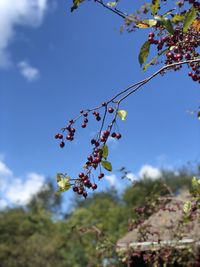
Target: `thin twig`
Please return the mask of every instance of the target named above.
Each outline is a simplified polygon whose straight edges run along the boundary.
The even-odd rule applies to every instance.
[[[112,12],[116,14],[124,19],[128,18],[127,17],[127,15],[121,11],[117,10],[119,9],[114,9],[103,3],[103,1],[99,0],[95,0],[95,2],[99,3],[101,5]]]
[[[189,64],[194,63],[200,62],[200,58],[197,59],[189,60],[188,60],[180,62],[174,63],[164,66],[153,74],[141,82],[143,83],[139,83],[139,85],[124,96],[120,99],[119,98],[118,103],[120,103],[130,95],[140,89],[143,85],[147,83],[152,79],[165,70],[167,70],[179,65]],[[127,87],[130,89],[134,87],[135,87],[136,84],[132,84],[134,85]],[[122,94],[128,90],[126,88],[125,90],[120,93]]]

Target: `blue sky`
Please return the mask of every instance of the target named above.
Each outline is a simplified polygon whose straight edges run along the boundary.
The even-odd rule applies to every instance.
[[[140,68],[137,58],[140,47],[146,39],[148,31],[144,30],[134,33],[120,33],[119,29],[123,21],[118,17],[92,2],[85,3],[74,13],[70,12],[70,2],[62,0],[34,0],[35,8],[26,0],[21,0],[21,5],[15,6],[11,0],[2,0],[0,4],[0,29],[1,33],[0,50],[0,122],[1,126],[0,159],[0,168],[2,196],[2,206],[8,203],[27,203],[31,197],[44,183],[46,176],[54,179],[57,172],[66,172],[73,176],[80,172],[83,162],[89,151],[89,140],[91,136],[97,129],[98,124],[91,122],[88,128],[83,130],[79,129],[75,142],[67,145],[64,149],[60,149],[53,135],[83,108],[93,107],[106,100],[125,87],[146,77],[159,67],[151,68],[145,73]],[[99,184],[100,190],[109,187],[109,183],[116,185],[119,189],[125,186],[116,176],[115,171],[125,165],[134,175],[139,176],[143,167],[149,166],[150,171],[163,167],[174,167],[181,166],[189,161],[196,162],[200,160],[200,127],[195,115],[191,115],[187,110],[196,110],[199,104],[200,98],[199,84],[191,81],[187,75],[187,67],[176,73],[171,72],[162,77],[157,77],[144,87],[141,91],[127,99],[121,107],[128,111],[127,121],[119,123],[119,129],[123,136],[120,142],[111,142],[109,159],[113,164],[114,173]],[[70,192],[65,194],[68,200],[71,196]],[[30,187],[34,187],[35,191],[31,191]],[[25,197],[21,200],[22,193]],[[125,8],[131,7],[126,4]]]

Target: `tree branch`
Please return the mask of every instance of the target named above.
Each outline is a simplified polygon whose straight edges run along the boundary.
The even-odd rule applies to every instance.
[[[200,58],[196,58],[198,59],[187,60],[180,62],[174,63],[164,66],[153,74],[145,79],[132,85],[131,85],[124,90],[119,93],[116,95],[109,101],[108,102],[120,103],[130,95],[140,89],[144,84],[148,83],[148,82],[159,74],[166,70],[169,70],[176,66],[188,64],[200,62]],[[124,96],[120,99],[116,101],[114,101],[117,97],[123,94],[124,94],[131,89],[132,89],[133,87],[134,89],[129,92]],[[134,87],[136,87],[135,89]]]
[[[200,62],[200,58],[195,58],[197,59],[187,60],[170,64],[164,66],[150,76],[140,81],[129,86],[120,92],[118,93],[110,99],[102,104],[90,109],[89,108],[81,111],[81,114],[80,114],[75,118],[72,120],[73,122],[74,123],[82,117],[84,117],[84,113],[90,113],[90,112],[98,110],[105,106],[107,107],[110,103],[114,103],[117,104],[117,109],[119,109],[119,104],[129,96],[139,90],[140,88],[151,80],[159,74],[167,70],[173,69],[173,67],[187,64],[196,63]],[[105,109],[105,112],[103,116],[103,119],[101,127],[101,131],[102,131],[107,113]],[[63,132],[65,131],[65,128],[62,128]],[[121,95],[122,97],[118,99]],[[115,118],[114,120],[116,120],[116,115]]]
[[[115,8],[112,8],[107,5],[104,3],[102,2],[104,1],[99,0],[95,0],[95,2],[99,3],[101,5],[105,8],[116,14],[124,19],[126,19],[128,15],[119,10]]]

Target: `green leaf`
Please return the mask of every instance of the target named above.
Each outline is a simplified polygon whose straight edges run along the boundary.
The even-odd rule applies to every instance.
[[[154,0],[154,2],[151,7],[151,11],[153,16],[156,14],[159,8],[160,4],[160,0]]]
[[[117,114],[121,119],[122,120],[124,121],[124,119],[125,121],[128,113],[126,110],[118,110]]]
[[[195,177],[193,177],[192,182],[192,187],[195,191],[199,186],[199,180]]]
[[[57,173],[57,183],[59,188],[59,192],[64,192],[68,190],[68,188],[69,190],[71,186],[70,181],[70,177],[68,176],[64,176],[64,175],[59,173],[58,175]]]
[[[138,59],[141,66],[143,65],[143,64],[146,60],[149,54],[150,49],[150,45],[149,41],[146,41],[142,46],[140,50],[140,51]]]
[[[169,50],[167,49],[164,50],[158,53],[158,55],[157,55],[148,63],[143,67],[143,70],[146,71],[148,67],[154,63],[157,59],[158,57],[159,59],[159,55],[160,56],[167,51]]]
[[[57,173],[56,178],[57,182],[58,182],[63,178],[63,174],[61,173]]]
[[[193,7],[191,8],[190,9],[186,14],[185,17],[183,24],[183,32],[187,32],[189,27],[196,18],[197,14],[196,9]]]
[[[108,1],[107,6],[111,8],[115,7],[117,3],[114,1],[113,2],[109,2]]]
[[[104,168],[108,171],[112,171],[112,164],[109,162],[105,160],[106,161],[102,160],[101,163],[101,164],[103,167]]]
[[[174,23],[176,23],[184,21],[185,16],[182,14],[176,14],[172,17],[171,21]]]
[[[107,158],[108,154],[108,147],[105,143],[101,150],[102,152],[102,156],[105,160]]]
[[[144,69],[142,70],[146,71],[148,67],[154,63],[157,59],[159,56],[158,55],[156,56],[142,68]]]
[[[173,26],[170,20],[166,18],[164,18],[160,21],[162,21],[163,25],[168,32],[172,35],[173,35],[174,31]]]
[[[192,203],[189,201],[188,201],[184,204],[183,209],[184,213],[187,214],[189,213],[192,207]]]

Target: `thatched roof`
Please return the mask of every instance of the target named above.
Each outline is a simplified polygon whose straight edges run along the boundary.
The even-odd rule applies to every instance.
[[[184,191],[176,197],[172,197],[167,199],[167,203],[164,208],[165,209],[160,210],[151,216],[141,225],[128,233],[122,238],[117,242],[117,250],[126,250],[130,248],[140,248],[140,250],[158,249],[159,248],[167,245],[179,247],[184,247],[190,244],[200,244],[200,217],[198,216],[193,220],[183,225],[181,222],[183,218],[183,204],[191,198],[189,194]],[[140,234],[142,229],[144,234],[145,232],[145,236]]]

